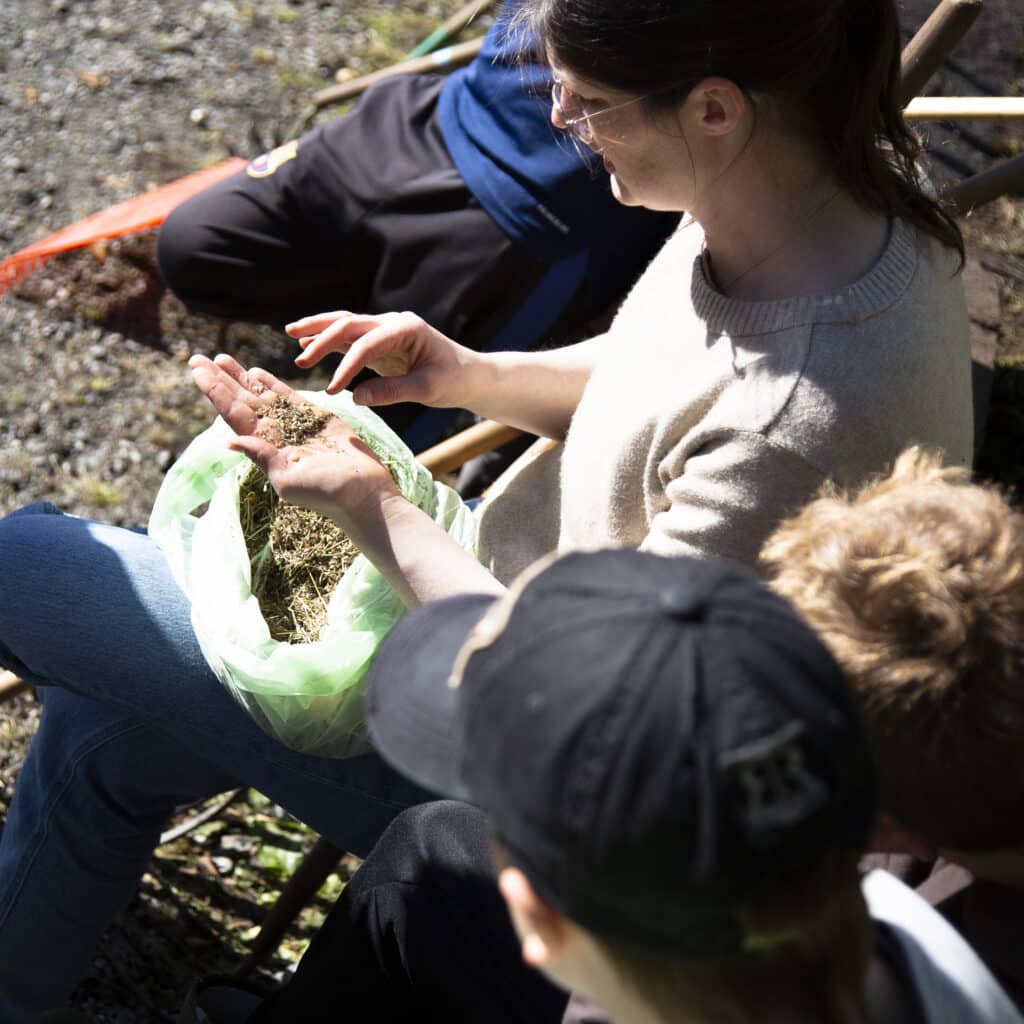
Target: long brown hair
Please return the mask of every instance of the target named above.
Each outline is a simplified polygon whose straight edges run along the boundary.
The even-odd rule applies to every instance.
[[[587,79],[627,92],[651,95],[647,102],[653,105],[675,102],[706,76],[722,76],[734,82],[751,98],[758,93],[779,98],[798,118],[804,134],[819,141],[838,181],[865,207],[905,220],[964,256],[963,238],[952,216],[922,188],[917,163],[921,143],[905,123],[900,104],[900,36],[895,0],[684,0],[525,0],[516,17],[548,55]]]

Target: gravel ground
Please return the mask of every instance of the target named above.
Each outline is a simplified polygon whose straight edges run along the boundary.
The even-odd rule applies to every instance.
[[[329,85],[338,67],[362,71],[398,58],[459,4],[453,1],[362,5],[299,0],[212,0],[153,4],[127,0],[6,0],[0,7],[0,158],[0,254],[5,255],[105,207],[235,154],[250,157],[281,141],[316,89]],[[192,349],[240,346],[240,352],[286,353],[291,343],[280,334],[217,326],[162,303],[163,331],[122,333],[81,296],[78,280],[64,280],[69,261],[63,261],[0,302],[0,369],[11,387],[0,400],[0,512],[46,496],[82,514],[129,524],[144,523],[163,471],[191,435],[211,418],[186,377],[185,360]],[[125,277],[137,292],[146,286],[119,265],[101,268],[111,248],[70,261],[101,296],[126,305]]]
[[[368,5],[314,0],[164,0],[159,4],[127,0],[3,0],[0,11],[0,258],[100,209],[235,154],[249,158],[282,141],[316,90],[332,83],[338,67],[359,73],[394,62],[462,4],[457,0],[406,0]],[[52,499],[70,512],[130,526],[145,523],[163,472],[193,436],[211,422],[211,412],[189,381],[185,364],[190,351],[231,351],[244,360],[287,369],[292,343],[276,332],[189,315],[152,275],[152,238],[145,236],[59,258],[0,300],[0,515],[33,500]],[[279,887],[314,838],[254,793],[189,838],[161,848],[136,899],[110,930],[74,1004],[98,1022],[133,1024],[173,1020],[191,977],[235,968]],[[0,708],[0,814],[5,807],[39,712],[32,698],[21,698]],[[344,862],[263,974],[267,979],[298,957],[353,865]]]
[[[461,4],[456,0],[406,0],[369,4],[323,0],[162,0],[4,0],[0,5],[0,258],[100,209],[231,155],[252,156],[284,139],[313,92],[330,83],[339,66],[363,72],[394,61]],[[0,514],[45,497],[76,513],[130,526],[145,522],[165,468],[212,417],[188,381],[185,364],[190,351],[229,350],[243,358],[286,367],[290,343],[276,332],[190,316],[153,276],[150,237],[83,251],[50,264],[0,301]],[[143,1022],[171,1019],[191,975],[233,965],[285,871],[311,839],[255,798],[239,805],[198,837],[162,851],[135,902],[112,929],[76,1001],[98,1021]],[[965,222],[974,259],[971,291],[978,351],[1013,364],[1024,352],[1024,205],[1016,198],[995,203]],[[988,0],[980,20],[928,91],[955,94],[1024,92],[1024,45],[1018,0]],[[1024,126],[972,126],[967,138],[938,125],[928,131],[938,177],[982,169],[998,154],[1024,149]],[[0,719],[0,812],[6,804],[25,744],[35,727],[35,704],[24,698],[3,707]],[[932,8],[932,0],[908,0],[906,21],[914,29]],[[304,922],[307,937],[338,883]],[[284,952],[293,958],[301,948],[302,934]],[[258,835],[256,846],[237,836]]]

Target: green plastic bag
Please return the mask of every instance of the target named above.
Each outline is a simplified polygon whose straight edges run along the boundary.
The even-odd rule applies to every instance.
[[[330,596],[326,623],[315,643],[293,644],[273,640],[251,588],[250,563],[239,519],[239,486],[252,465],[246,457],[225,447],[233,432],[219,417],[211,427],[195,438],[167,474],[158,493],[149,522],[149,532],[164,553],[173,576],[190,601],[193,628],[207,662],[220,681],[265,731],[293,749],[320,756],[347,757],[371,749],[364,727],[364,696],[361,681],[380,642],[402,615],[405,608],[380,573],[359,554]],[[305,398],[341,417],[389,464],[404,496],[433,518],[468,551],[475,554],[475,522],[471,511],[452,489],[435,482],[397,435],[371,410],[355,405],[349,393],[300,392]],[[205,512],[193,514],[208,501]]]

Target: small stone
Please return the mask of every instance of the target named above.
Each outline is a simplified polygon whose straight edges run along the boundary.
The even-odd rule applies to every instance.
[[[231,874],[234,868],[234,862],[231,858],[224,856],[212,856],[211,861],[219,875],[224,876]]]
[[[240,854],[248,854],[254,851],[259,843],[255,836],[238,834],[227,834],[220,837],[219,845],[225,852]]]

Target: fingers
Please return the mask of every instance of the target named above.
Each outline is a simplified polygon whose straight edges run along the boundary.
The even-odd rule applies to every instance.
[[[341,353],[342,357],[325,391],[333,395],[348,387],[365,367],[375,371],[379,378],[359,384],[354,393],[356,401],[363,405],[388,405],[400,402],[415,401],[433,405],[439,380],[444,376],[438,372],[444,363],[454,361],[448,349],[455,344],[429,326],[420,317],[408,312],[367,315],[338,311],[304,318],[288,325],[287,332],[298,338],[303,351],[295,360],[296,365],[304,368],[313,366],[329,353]]]
[[[279,449],[267,440],[256,435],[238,435],[227,444],[229,449],[243,453],[261,469],[269,477],[272,465],[278,458]]]
[[[410,314],[390,313],[378,315],[343,314],[329,314],[334,318],[319,331],[314,330],[320,324],[316,317],[297,322],[301,327],[299,343],[303,350],[295,361],[298,366],[305,368],[313,366],[328,354],[339,352],[345,353],[361,338],[387,328],[397,329],[407,334],[411,325],[422,325],[422,321]]]
[[[339,318],[322,325],[318,331],[316,322],[305,325],[299,343],[303,350],[295,360],[296,364],[304,368],[313,366],[328,354],[336,352],[345,352],[353,341],[366,329],[370,329],[376,325],[360,326],[351,315],[345,314]]]
[[[302,318],[285,326],[285,332],[292,338],[300,339],[305,335],[313,335],[318,334],[340,319],[350,317],[354,315],[347,311],[332,311],[334,312],[319,313]]]
[[[247,371],[232,357],[224,353],[221,353],[214,356],[213,361],[215,365],[226,373],[243,387],[248,387],[248,382]]]
[[[192,372],[193,380],[203,389],[199,382],[206,382],[212,385],[216,383],[221,385],[230,393],[239,395],[248,388],[246,372],[234,359],[226,355],[219,355],[212,359],[200,354],[196,354],[189,358],[189,366]]]
[[[362,330],[371,329],[376,323],[375,317],[359,317],[344,310],[304,318],[286,327],[286,332],[297,339],[302,350],[295,363],[305,368],[314,365],[331,352],[344,352],[350,342]]]
[[[394,378],[376,378],[363,382],[356,386],[352,393],[355,404],[363,406],[384,406],[404,402],[422,402],[428,392],[421,374],[414,373],[406,376]]]
[[[266,401],[262,397],[269,391],[290,401],[302,402],[303,400],[285,383],[264,369],[257,367],[253,367],[247,370],[232,357],[223,353],[215,356],[213,362],[217,367],[225,372],[238,383],[239,387],[250,395],[261,398],[261,405]]]
[[[229,421],[235,406],[242,407],[240,386],[237,380],[206,357],[197,355],[192,357],[189,361],[193,382],[211,403],[220,415]]]
[[[248,372],[248,377],[252,387],[271,392],[289,401],[300,404],[306,404],[304,400],[288,385],[269,372],[259,367],[253,367]]]
[[[254,379],[231,356],[219,355],[213,360],[198,354],[190,357],[189,364],[193,381],[219,414],[237,434],[247,434],[255,431],[268,403],[262,395],[269,387],[269,383],[263,383],[261,378]],[[267,378],[280,385],[272,375],[266,374]]]
[[[335,394],[344,389],[367,364],[372,352],[365,344],[357,343],[346,352],[325,389],[328,394]]]
[[[348,386],[358,373],[367,366],[383,377],[405,378],[422,357],[417,332],[428,328],[420,319],[406,314],[389,314],[380,319],[376,326],[347,344],[347,349],[326,390],[333,394]],[[396,382],[396,387],[402,387],[404,382]]]

